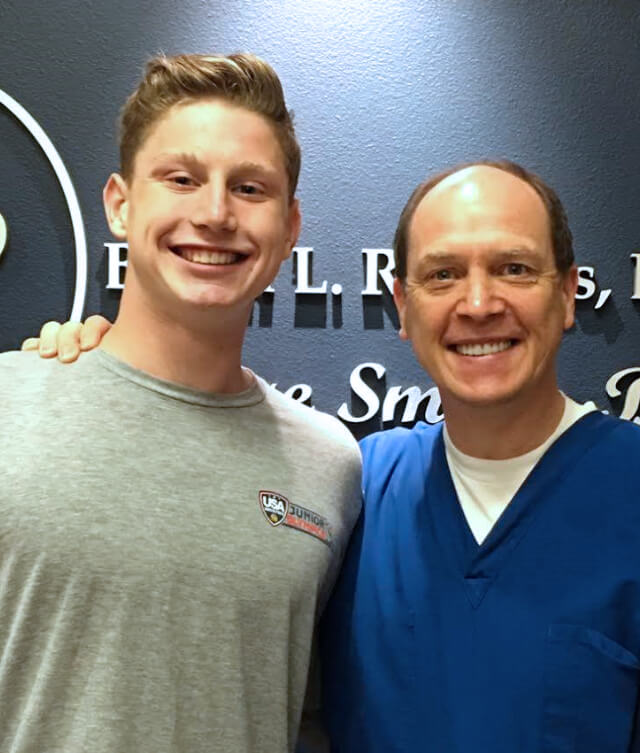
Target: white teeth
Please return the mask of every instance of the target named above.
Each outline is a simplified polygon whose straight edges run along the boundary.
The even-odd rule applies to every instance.
[[[455,346],[457,352],[466,356],[482,356],[497,353],[505,350],[512,346],[512,341],[507,340],[499,342],[480,344],[463,344]]]
[[[226,265],[234,263],[239,259],[241,255],[236,253],[228,252],[209,251],[201,249],[180,248],[180,255],[185,259],[191,262],[213,265]]]

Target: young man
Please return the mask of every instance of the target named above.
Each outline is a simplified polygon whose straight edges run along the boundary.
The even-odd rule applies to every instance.
[[[365,507],[323,627],[323,660],[329,729],[336,753],[408,753],[412,751],[506,753],[623,753],[640,750],[640,734],[636,720],[640,683],[640,516],[638,485],[631,472],[640,456],[640,430],[632,424],[598,413],[592,404],[579,405],[557,390],[556,357],[564,330],[573,325],[576,278],[570,232],[558,196],[535,176],[512,163],[487,163],[446,172],[418,187],[405,208],[395,238],[396,268],[395,298],[400,316],[402,337],[411,341],[417,357],[439,387],[445,414],[444,426],[419,425],[411,431],[396,429],[363,440]]]
[[[0,738],[3,750],[111,753],[282,752],[294,750],[301,717],[317,616],[332,586],[359,504],[359,451],[346,429],[336,420],[289,401],[240,364],[242,344],[253,301],[272,280],[296,241],[301,222],[295,192],[301,155],[277,76],[267,64],[251,55],[191,56],[152,59],[142,82],[124,106],[120,138],[121,172],[110,177],[103,192],[107,220],[115,237],[129,242],[129,263],[118,317],[100,347],[70,368],[20,352],[0,356],[3,399],[0,414],[7,441],[0,456],[3,483],[0,495]]]

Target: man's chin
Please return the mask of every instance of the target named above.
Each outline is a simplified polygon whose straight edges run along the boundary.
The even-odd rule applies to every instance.
[[[496,384],[464,385],[450,389],[441,387],[440,392],[446,412],[446,403],[454,403],[472,409],[498,409],[511,406],[521,400],[526,400],[521,384],[510,386],[502,382]]]
[[[249,303],[249,298],[245,292],[227,286],[211,285],[175,284],[170,287],[176,306],[181,306],[187,309],[195,309],[203,311],[210,310],[232,310],[236,308],[246,308]]]
[[[221,320],[243,320],[246,324],[252,308],[253,300],[243,296],[234,295],[229,291],[195,290],[187,290],[183,289],[172,290],[170,295],[165,296],[164,306],[174,320],[187,323],[198,321],[205,323],[209,321],[213,324]]]

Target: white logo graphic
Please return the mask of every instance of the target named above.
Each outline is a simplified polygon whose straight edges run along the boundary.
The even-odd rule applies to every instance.
[[[0,105],[4,105],[26,128],[44,152],[52,167],[60,184],[68,206],[74,235],[76,263],[75,288],[70,319],[79,321],[82,316],[86,292],[87,272],[87,253],[85,232],[78,199],[67,170],[52,142],[38,123],[23,107],[5,92],[0,89]],[[0,256],[5,247],[7,234],[6,223],[0,214]]]
[[[6,245],[7,237],[8,232],[6,222],[3,216],[0,213],[0,257],[1,257]]]

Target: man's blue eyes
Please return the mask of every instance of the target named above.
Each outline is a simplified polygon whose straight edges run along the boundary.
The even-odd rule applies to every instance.
[[[169,176],[168,180],[176,185],[183,187],[192,187],[198,185],[198,182],[192,177],[185,175],[175,175]],[[239,184],[234,186],[232,190],[245,195],[258,195],[261,193],[261,189],[257,186],[252,184]]]
[[[524,264],[520,263],[509,263],[506,267],[507,274],[516,276],[524,274],[527,272],[527,268]]]
[[[435,270],[428,275],[428,279],[438,282],[449,282],[465,276],[466,272],[448,268]],[[510,262],[498,268],[496,272],[501,275],[518,277],[527,275],[531,270],[526,264],[517,262]]]

